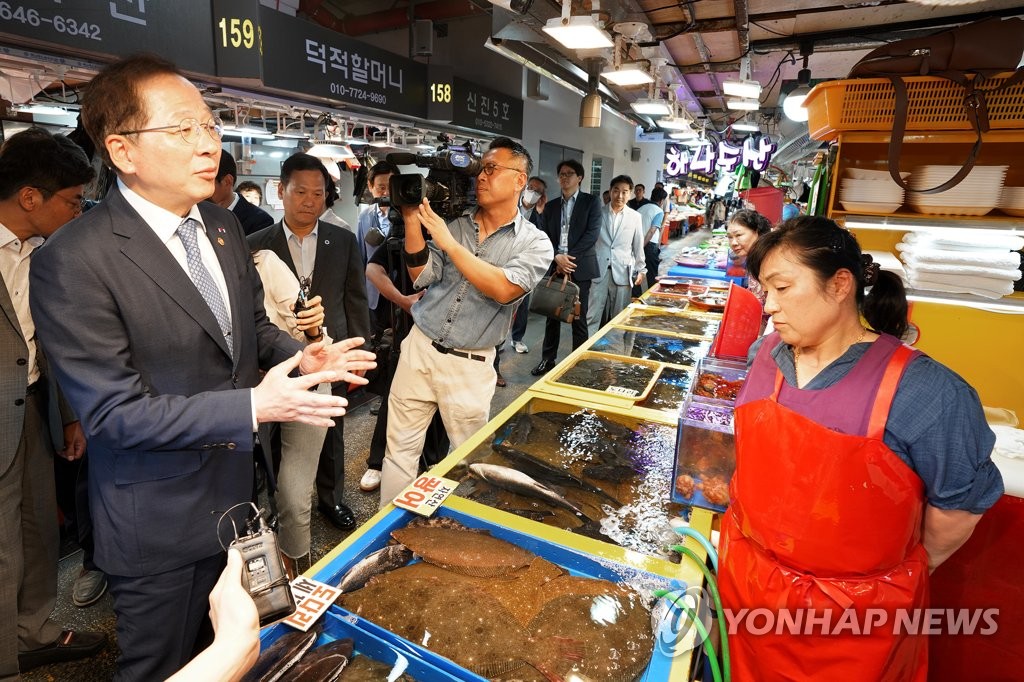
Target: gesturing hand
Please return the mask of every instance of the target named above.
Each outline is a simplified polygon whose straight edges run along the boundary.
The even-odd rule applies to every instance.
[[[375,356],[372,352],[359,349],[364,343],[363,337],[353,337],[329,344],[319,342],[307,345],[303,350],[299,369],[304,374],[326,371],[332,372],[338,376],[331,382],[346,381],[357,384],[364,384],[368,381],[353,373],[360,370],[368,370],[376,367]]]
[[[290,373],[299,366],[304,351],[270,369],[252,393],[258,422],[298,422],[327,427],[335,425],[331,418],[343,416],[348,402],[343,398],[307,390],[321,383],[348,380],[349,372],[321,371],[307,373],[297,377],[289,377]],[[322,346],[321,342],[306,347]]]

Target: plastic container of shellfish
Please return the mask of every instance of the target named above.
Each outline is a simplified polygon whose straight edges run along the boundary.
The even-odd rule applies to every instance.
[[[314,627],[320,630],[313,645],[306,653],[306,657],[311,656],[317,648],[333,641],[349,638],[353,640],[354,653],[346,669],[351,673],[358,669],[365,679],[407,679],[411,677],[417,680],[447,682],[463,679],[423,660],[415,648],[402,640],[396,641],[392,638],[385,639],[353,625],[354,618],[332,607]],[[286,625],[279,623],[265,627],[260,636],[260,650],[262,655],[282,637],[298,631]],[[409,676],[399,678],[399,674]]]
[[[650,597],[652,589],[686,590],[682,582],[572,549],[517,530],[444,506],[432,517],[457,521],[468,529],[486,531],[492,536],[549,562],[567,576],[599,579],[612,582],[642,600]],[[628,678],[648,682],[675,679],[689,671],[689,644],[685,632],[672,634],[666,627],[667,622],[678,618],[678,613],[656,623],[646,610],[633,612],[634,626],[644,617],[644,636],[625,640],[632,646],[639,640],[651,648],[651,656]],[[419,676],[409,667],[409,673],[418,680],[451,679],[479,681],[486,679],[429,649],[430,641],[410,641],[368,619],[335,604],[328,613],[334,620],[384,642],[394,651],[429,664],[445,676]],[[368,554],[389,545],[392,532],[405,527],[417,516],[403,510],[393,509],[359,534],[358,538],[321,568],[314,577],[323,582],[336,585],[353,566]],[[544,643],[576,639],[595,661],[607,662],[628,654],[626,650],[610,652],[594,651],[592,644],[604,639],[598,636],[592,643],[584,632],[566,631],[550,626],[558,620],[542,618],[550,601],[529,623],[530,646],[518,648],[528,661]],[[605,594],[592,597],[583,589],[580,594],[573,593],[561,595],[591,601],[583,613],[607,612],[608,622],[626,618],[623,609]],[[380,589],[390,595],[409,594],[408,611],[420,610],[419,617],[424,619],[422,602],[410,594],[416,589],[396,576],[394,591],[377,582]],[[488,601],[479,594],[467,594],[458,602],[460,610],[469,611]],[[472,638],[467,635],[466,647],[477,646],[482,635],[474,632]],[[467,567],[477,567],[486,562],[477,557],[466,557]],[[442,620],[447,612],[431,613],[431,618]],[[509,590],[508,599],[515,599],[517,591]],[[525,675],[533,669],[525,666],[521,673]],[[418,556],[406,568],[417,565]],[[369,595],[364,603],[375,603]],[[598,617],[594,622],[599,626],[603,621]],[[452,636],[438,633],[437,638]],[[428,570],[437,571],[435,563]],[[396,609],[387,612],[405,613]]]
[[[729,499],[728,486],[735,469],[735,444],[733,432],[733,409],[731,405],[714,404],[702,402],[696,397],[691,397],[682,408],[679,423],[677,449],[671,497],[673,501],[718,512],[725,512]]]
[[[693,399],[706,404],[731,406],[735,404],[739,392],[747,375],[747,367],[745,362],[715,358],[707,356],[699,360],[691,388]]]

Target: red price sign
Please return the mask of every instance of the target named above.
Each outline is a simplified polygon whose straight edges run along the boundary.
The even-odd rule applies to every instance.
[[[296,611],[282,621],[293,628],[306,632],[329,607],[341,593],[339,589],[304,576],[299,576],[289,584],[297,606]]]
[[[458,482],[438,476],[422,475],[396,497],[393,501],[394,505],[423,516],[430,516],[456,488]]]

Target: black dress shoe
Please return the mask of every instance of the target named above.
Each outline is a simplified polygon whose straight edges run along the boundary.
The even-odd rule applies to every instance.
[[[54,643],[34,650],[18,653],[19,670],[23,672],[41,666],[72,661],[89,657],[94,655],[104,648],[106,644],[106,635],[101,632],[64,630]]]
[[[330,522],[334,526],[342,530],[350,530],[355,528],[356,524],[354,516],[350,508],[343,504],[339,504],[333,507],[320,503],[318,509]]]
[[[552,369],[557,363],[557,361],[553,359],[542,359],[538,365],[530,371],[532,376],[542,376]]]

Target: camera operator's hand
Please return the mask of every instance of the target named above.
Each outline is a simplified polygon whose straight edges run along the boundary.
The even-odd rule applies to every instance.
[[[556,266],[556,273],[562,275],[571,274],[576,270],[575,257],[564,254],[556,254],[554,258]]]
[[[423,199],[417,208],[419,221],[423,227],[425,227],[430,234],[436,246],[447,253],[457,243],[447,226],[447,222],[440,216],[433,211],[427,199]]]
[[[307,335],[314,337],[318,335],[318,330],[322,325],[325,318],[324,309],[322,305],[322,298],[318,295],[308,300],[304,310],[295,313],[297,330],[304,332],[315,332]]]

